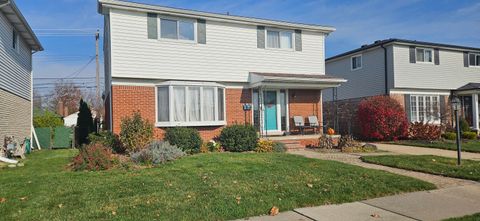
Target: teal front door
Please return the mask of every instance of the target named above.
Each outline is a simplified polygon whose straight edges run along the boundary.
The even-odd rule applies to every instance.
[[[277,96],[276,91],[265,91],[264,96],[264,104],[265,108],[264,115],[264,120],[265,130],[278,130],[277,123]]]

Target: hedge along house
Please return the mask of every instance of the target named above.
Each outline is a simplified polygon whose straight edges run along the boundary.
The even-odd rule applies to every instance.
[[[32,53],[44,50],[42,46],[34,33],[13,0],[0,0],[0,145],[3,145],[5,136],[13,136],[21,143],[25,137],[31,137],[32,119]]]
[[[210,139],[218,135],[223,126],[238,123],[253,123],[262,134],[280,135],[294,130],[292,116],[298,115],[306,117],[312,114],[322,120],[322,90],[337,86],[345,80],[325,75],[324,46],[325,37],[336,29],[331,27],[243,17],[187,10],[151,5],[112,0],[99,0],[99,13],[104,15],[105,23],[104,45],[106,84],[105,95],[107,118],[110,129],[117,134],[120,130],[121,119],[138,110],[144,118],[155,123],[155,137],[162,138],[166,127],[196,127],[204,139]]]
[[[357,105],[361,100],[372,96],[387,95],[397,100],[405,109],[408,119],[412,122],[419,122],[452,125],[453,119],[450,102],[451,95],[459,96],[462,102],[461,114],[468,122],[472,129],[479,130],[479,103],[478,98],[480,91],[480,48],[400,39],[385,39],[326,59],[326,70],[334,76],[344,78],[349,81],[340,87],[324,92],[325,118],[327,123],[345,133],[355,131],[355,115]]]

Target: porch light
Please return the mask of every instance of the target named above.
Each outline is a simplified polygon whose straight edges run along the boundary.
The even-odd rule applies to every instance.
[[[455,118],[456,134],[457,155],[457,165],[460,165],[461,163],[461,154],[460,131],[459,119],[458,112],[461,108],[461,102],[459,98],[455,96],[451,99],[452,108],[454,111]]]

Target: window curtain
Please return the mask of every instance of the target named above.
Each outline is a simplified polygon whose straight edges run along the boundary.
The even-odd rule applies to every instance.
[[[203,120],[206,121],[212,121],[216,120],[214,118],[214,88],[204,88],[203,91]]]
[[[269,48],[280,48],[280,41],[279,32],[277,31],[267,31],[267,43]]]
[[[186,110],[185,93],[185,87],[175,87],[173,88],[174,102],[174,121],[178,121],[182,122],[186,121]]]
[[[200,88],[198,87],[189,87],[189,121],[200,121]]]
[[[158,121],[161,122],[165,122],[169,121],[169,88],[167,87],[159,87],[157,92],[158,96],[158,103],[157,101],[158,107]]]
[[[290,32],[281,32],[280,35],[280,39],[281,43],[280,44],[282,48],[292,48],[292,33]]]

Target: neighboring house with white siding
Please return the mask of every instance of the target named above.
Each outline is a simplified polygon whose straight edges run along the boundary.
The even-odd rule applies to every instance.
[[[356,110],[356,105],[364,98],[379,95],[388,95],[398,100],[405,109],[407,116],[411,122],[449,123],[452,119],[449,102],[452,94],[459,96],[462,102],[462,113],[473,129],[479,130],[479,103],[478,98],[480,90],[480,48],[398,39],[388,39],[375,42],[369,45],[331,57],[326,60],[326,70],[330,75],[347,79],[347,83],[338,88],[326,91],[323,95],[327,106],[325,110],[325,117],[329,124],[345,130],[351,129],[352,115]]]
[[[31,137],[32,111],[32,53],[43,50],[39,41],[23,16],[15,4],[13,0],[0,0],[0,142],[3,146],[3,141],[5,136],[15,136],[20,142],[26,137]]]
[[[262,133],[275,134],[283,134],[295,129],[291,116],[298,115],[305,117],[315,115],[321,120],[322,109],[321,94],[324,89],[337,86],[345,80],[325,75],[325,39],[328,34],[334,31],[332,27],[244,17],[187,10],[115,0],[99,0],[99,11],[104,17],[104,43],[106,86],[105,93],[107,120],[112,131],[119,133],[121,119],[137,111],[145,118],[155,123],[155,136],[161,138],[168,127],[185,126],[197,128],[204,139],[210,139],[218,134],[223,126],[236,123],[253,123]]]

